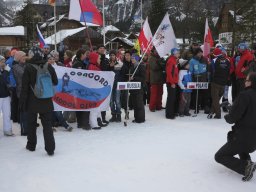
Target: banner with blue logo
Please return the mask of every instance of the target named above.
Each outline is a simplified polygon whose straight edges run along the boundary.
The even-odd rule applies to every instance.
[[[105,111],[109,109],[110,100],[114,79],[115,74],[113,72],[93,71],[78,69],[69,68],[57,66],[54,66],[58,79],[58,84],[55,89],[56,89],[56,93],[53,99],[54,107],[55,111],[90,111],[94,110],[101,111]]]

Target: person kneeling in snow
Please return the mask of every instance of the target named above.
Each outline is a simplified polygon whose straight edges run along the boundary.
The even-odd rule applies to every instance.
[[[245,84],[246,90],[240,93],[239,97],[235,101],[228,114],[224,117],[227,123],[232,124],[236,124],[232,127],[232,131],[228,133],[228,142],[222,147],[219,150],[215,155],[215,160],[219,163],[244,176],[242,180],[245,181],[249,181],[253,177],[253,173],[256,168],[256,164],[252,162],[249,153],[256,151],[256,117],[255,119],[256,113],[256,73],[250,73],[245,80]],[[233,156],[237,155],[237,153],[240,157],[239,159]]]

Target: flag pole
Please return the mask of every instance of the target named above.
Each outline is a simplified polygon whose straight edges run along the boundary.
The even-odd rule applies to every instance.
[[[142,13],[143,5],[143,0],[141,0],[141,30],[143,26],[143,11]]]
[[[57,36],[56,38],[57,29],[56,14],[56,2],[54,2],[54,24],[55,22],[54,27],[54,34],[55,32],[54,39],[55,51],[57,51]]]
[[[103,29],[105,29],[105,1],[103,0]],[[103,43],[104,47],[106,43],[106,39],[105,30],[103,30]]]
[[[83,13],[82,7],[81,0],[79,0],[80,7],[82,15],[83,15],[83,19],[85,23],[86,31],[85,32],[87,36],[89,41],[90,48],[91,52],[93,50],[91,41],[89,33],[88,27],[86,23],[85,15]]]

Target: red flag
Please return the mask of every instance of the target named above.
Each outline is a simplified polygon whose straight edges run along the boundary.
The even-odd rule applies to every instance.
[[[208,19],[206,18],[205,30],[204,41],[203,55],[206,57],[210,54],[210,48],[213,47],[214,43],[212,36],[211,31],[208,24]]]
[[[152,37],[152,33],[148,22],[148,18],[147,17],[144,23],[143,28],[141,30],[140,34],[138,38],[140,46],[142,52],[145,52],[152,39],[153,35]],[[147,52],[148,52],[152,49],[150,47]]]

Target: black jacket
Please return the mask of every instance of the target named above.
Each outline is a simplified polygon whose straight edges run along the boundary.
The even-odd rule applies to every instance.
[[[5,70],[0,70],[0,98],[5,98],[9,96],[10,96],[10,92],[9,91],[8,86],[9,72]]]
[[[79,59],[75,59],[74,64],[73,62],[72,68],[83,69],[87,69],[87,67],[85,63]]]
[[[213,62],[212,66],[213,64],[211,71],[212,78],[212,82],[213,82],[219,85],[223,85],[223,86],[227,85],[229,78],[230,69],[231,65],[229,60],[225,58],[218,58]]]
[[[250,88],[240,93],[238,97],[235,101],[230,111],[230,113],[225,116],[225,120],[229,123],[232,124],[236,124],[233,126],[234,136],[234,137],[240,140],[249,142],[250,144],[251,150],[255,150],[256,148],[256,95],[256,90]]]
[[[109,59],[105,57],[107,56],[104,54],[105,55],[101,55],[101,60],[100,67],[102,71],[111,71],[110,62],[109,64]]]
[[[54,108],[53,107],[53,103],[51,98],[43,99],[38,99],[34,94],[32,90],[32,87],[34,87],[36,82],[37,72],[37,70],[30,64],[28,64],[25,69],[22,80],[22,88],[20,98],[20,106],[21,106],[23,110],[34,113],[43,113],[52,112]],[[48,65],[48,69],[50,73],[52,78],[52,82],[55,87],[58,83],[58,81],[56,73],[54,69],[51,65]]]

